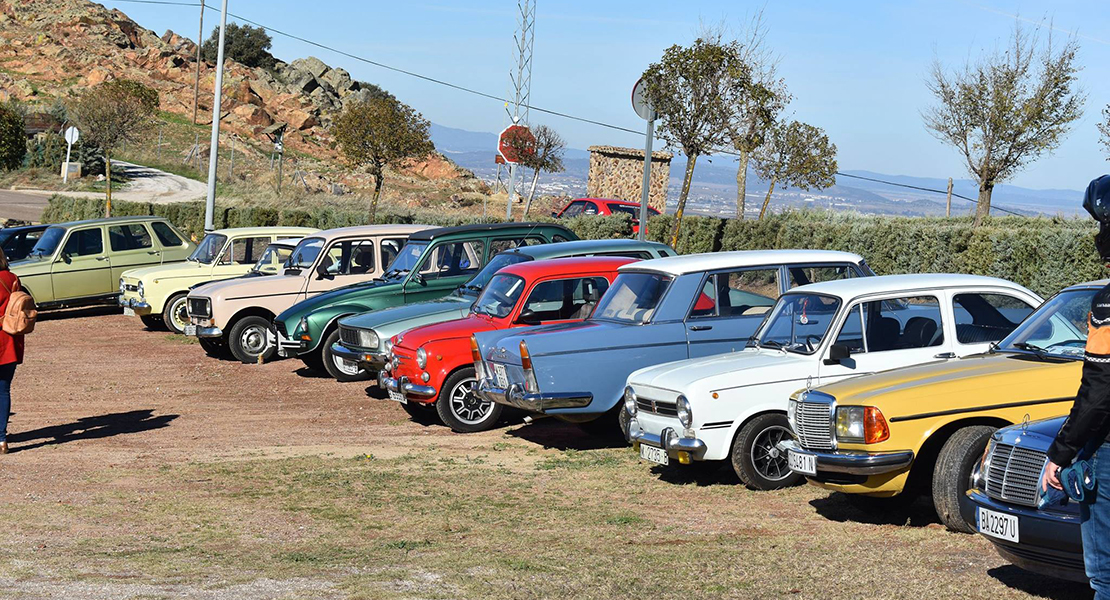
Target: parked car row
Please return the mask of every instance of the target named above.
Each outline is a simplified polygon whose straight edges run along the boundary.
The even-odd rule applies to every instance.
[[[206,352],[254,364],[280,356],[300,358],[308,368],[341,381],[377,379],[386,397],[420,420],[436,419],[460,434],[491,429],[507,414],[547,415],[582,427],[584,436],[621,432],[641,459],[656,465],[729,465],[745,485],[756,490],[778,489],[806,481],[878,511],[926,495],[948,529],[987,535],[1002,555],[1022,568],[1083,579],[1077,508],[1070,506],[1037,507],[1039,480],[1051,438],[1068,411],[1078,385],[1091,298],[1106,282],[1073,285],[1045,301],[1030,290],[1003,279],[959,274],[875,275],[861,256],[843,252],[799,250],[742,251],[680,256],[664,244],[631,240],[581,240],[561,225],[533,223],[484,224],[447,228],[418,225],[375,225],[325,230],[290,227],[233,228],[210,232],[197,246],[161,218],[131,217],[61,224],[14,234],[38,237],[25,258],[11,266],[43,309],[112,300],[144,323],[197,337]]]

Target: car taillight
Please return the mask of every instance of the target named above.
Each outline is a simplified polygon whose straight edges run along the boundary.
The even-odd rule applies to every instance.
[[[876,407],[867,406],[864,410],[864,439],[867,444],[877,443],[885,441],[890,437],[889,427],[885,418],[881,411]]]
[[[521,340],[519,347],[522,367],[526,372],[532,370],[532,363],[528,349],[525,341]]]
[[[538,392],[538,383],[534,373],[532,361],[525,341],[521,340],[519,347],[521,359],[521,364],[525,381],[524,386],[526,391],[530,393],[534,393]]]
[[[477,362],[481,362],[482,359],[479,346],[475,336],[471,334],[470,339],[470,347],[473,361]]]

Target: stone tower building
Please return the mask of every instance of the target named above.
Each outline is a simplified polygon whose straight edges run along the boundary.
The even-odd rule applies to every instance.
[[[588,197],[618,199],[637,203],[641,200],[644,153],[642,149],[627,148],[610,146],[590,146],[590,163],[587,184],[587,193]],[[669,179],[670,164],[673,154],[666,152],[653,152],[648,205],[664,213]]]

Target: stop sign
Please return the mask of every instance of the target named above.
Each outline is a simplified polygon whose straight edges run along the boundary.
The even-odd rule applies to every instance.
[[[522,159],[534,153],[535,149],[535,138],[526,126],[519,125],[511,125],[503,130],[499,136],[498,151],[501,157],[508,163],[519,163]]]

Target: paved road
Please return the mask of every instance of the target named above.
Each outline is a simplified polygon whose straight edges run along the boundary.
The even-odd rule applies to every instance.
[[[16,219],[26,221],[39,221],[51,194],[32,193],[0,190],[0,222],[7,219]]]

